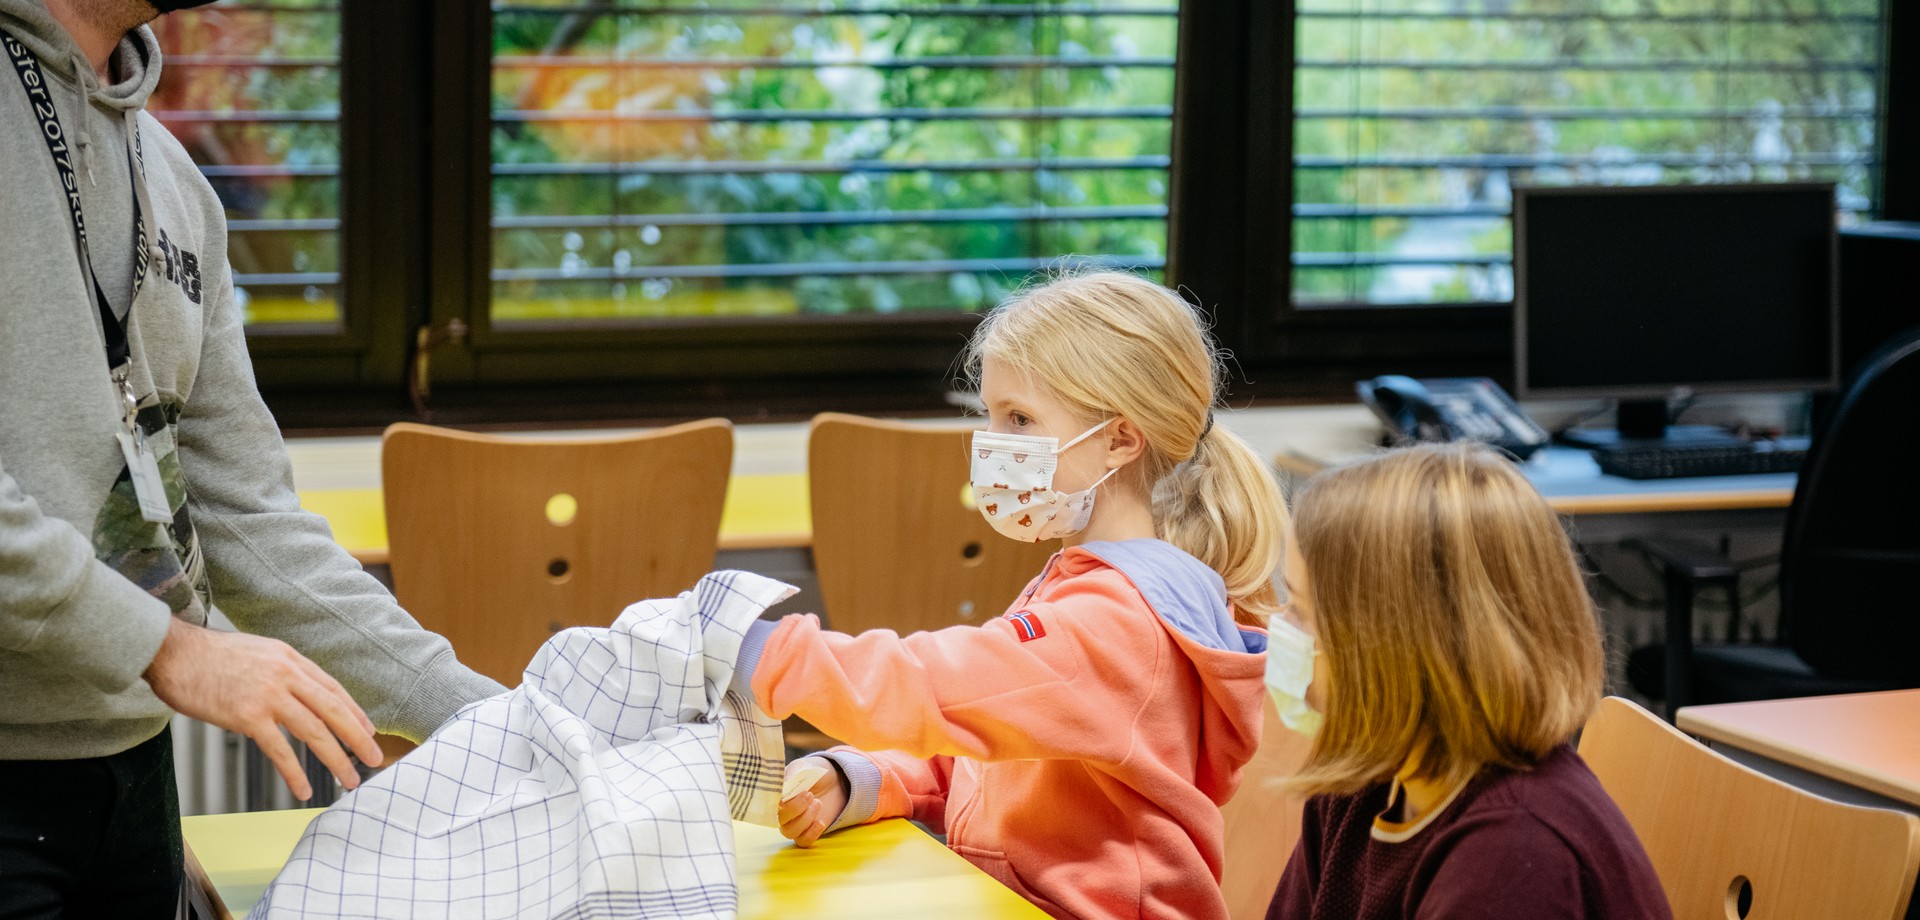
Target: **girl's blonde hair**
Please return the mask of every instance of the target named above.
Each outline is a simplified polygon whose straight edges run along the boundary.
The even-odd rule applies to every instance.
[[[1488,767],[1528,769],[1580,728],[1598,703],[1605,683],[1599,624],[1568,538],[1554,512],[1509,460],[1482,446],[1451,444],[1406,448],[1320,474],[1300,488],[1294,503],[1294,540],[1305,565],[1322,653],[1316,663],[1327,672],[1324,722],[1304,770],[1289,784],[1300,792],[1346,794],[1388,780],[1410,762],[1416,777],[1452,786]]]
[[[1124,417],[1144,432],[1147,448],[1140,462],[1114,477],[1150,496],[1157,534],[1221,574],[1230,600],[1242,621],[1263,625],[1278,606],[1272,580],[1279,563],[1285,519],[1285,503],[1271,469],[1247,444],[1212,418],[1223,363],[1194,308],[1172,291],[1138,276],[1115,271],[1066,275],[1026,289],[990,314],[976,330],[966,354],[967,369],[977,387],[983,361],[989,357],[1046,388],[1090,425],[1111,417]]]

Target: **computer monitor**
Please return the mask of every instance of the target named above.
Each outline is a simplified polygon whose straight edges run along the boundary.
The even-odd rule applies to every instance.
[[[1597,442],[1667,437],[1666,399],[1675,391],[1738,392],[1824,389],[1837,384],[1836,210],[1832,183],[1516,188],[1513,206],[1514,238],[1516,391],[1523,398],[1619,398],[1619,433],[1600,436]]]

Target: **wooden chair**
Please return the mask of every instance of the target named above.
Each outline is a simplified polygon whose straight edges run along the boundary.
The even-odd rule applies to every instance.
[[[182,840],[183,855],[182,902],[177,913],[178,920],[233,920],[232,914],[189,844]]]
[[[1607,698],[1586,725],[1578,750],[1637,832],[1662,882],[1676,920],[1787,920],[1843,917],[1852,920],[1896,920],[1904,916],[1920,864],[1920,818],[1901,812],[1844,805],[1790,786],[1724,758],[1625,699]],[[1750,899],[1750,910],[1739,909],[1742,898]]]
[[[448,637],[463,663],[511,687],[537,649],[551,634],[575,625],[608,625],[629,603],[684,592],[712,567],[731,466],[732,434],[729,422],[715,418],[628,436],[531,440],[484,435],[406,423],[393,425],[384,435],[382,460],[391,570],[398,598],[423,626]]]
[[[903,634],[962,624],[978,624],[1000,615],[1040,570],[1056,545],[1019,543],[997,534],[972,505],[968,456],[970,433],[829,413],[814,417],[810,432],[809,471],[815,569],[832,629],[852,633],[887,627]]]
[[[1225,862],[1221,887],[1232,920],[1260,920],[1265,917],[1281,875],[1301,834],[1303,798],[1276,789],[1279,781],[1298,772],[1305,763],[1312,741],[1282,725],[1270,698],[1263,703],[1264,723],[1261,742],[1252,760],[1244,767],[1240,786],[1234,797],[1222,808],[1225,825]]]

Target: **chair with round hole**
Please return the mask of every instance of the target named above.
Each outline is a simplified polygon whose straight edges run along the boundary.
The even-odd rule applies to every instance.
[[[831,628],[850,634],[883,627],[903,634],[958,625],[977,625],[1001,614],[1043,567],[1055,545],[1019,543],[996,534],[972,504],[968,455],[971,428],[931,426],[828,413],[816,416],[811,424],[808,465],[815,568]]]
[[[1843,804],[1788,785],[1721,756],[1628,700],[1609,696],[1586,724],[1578,750],[1633,827],[1659,876],[1676,919],[1711,920],[1897,920],[1905,916],[1920,862],[1920,817],[1899,811]]]
[[[732,426],[725,419],[708,419],[630,435],[553,437],[485,435],[404,422],[388,428],[382,444],[383,485],[393,581],[399,601],[423,626],[448,638],[463,663],[511,687],[518,684],[524,667],[548,636],[570,626],[607,626],[632,602],[686,591],[713,566],[733,452]]]

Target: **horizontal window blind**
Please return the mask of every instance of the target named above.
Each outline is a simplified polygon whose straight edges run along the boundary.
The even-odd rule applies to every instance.
[[[148,108],[186,148],[225,206],[236,295],[250,326],[280,328],[302,325],[340,325],[340,12],[338,4],[282,0],[269,3],[228,2],[162,16],[152,24],[162,50],[162,77]]]
[[[1883,21],[1877,0],[1303,0],[1296,9],[1293,298],[1301,307],[1506,301],[1512,298],[1510,200],[1516,184],[1633,184],[1815,180],[1838,181],[1843,221],[1874,211],[1875,125]]]
[[[1176,8],[1169,0],[1102,0],[1090,3],[643,2],[501,4],[493,7],[492,174],[492,319],[498,323],[592,319],[817,316],[974,311],[990,306],[1031,273],[1073,256],[1156,273],[1164,266]]]

